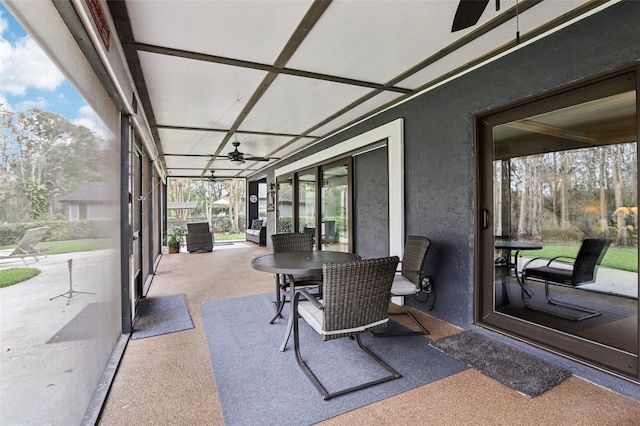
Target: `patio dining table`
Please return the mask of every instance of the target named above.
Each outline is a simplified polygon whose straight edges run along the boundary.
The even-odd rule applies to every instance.
[[[496,239],[493,246],[497,249],[503,249],[508,251],[508,254],[505,265],[508,271],[513,269],[516,280],[521,287],[522,291],[528,296],[531,297],[531,293],[525,286],[524,280],[522,278],[518,273],[518,259],[522,251],[527,250],[538,250],[542,249],[542,245],[535,243],[507,240]],[[508,302],[508,296],[506,290],[506,286],[503,278],[502,292],[503,290],[503,300]],[[512,251],[516,251],[514,255],[512,255]]]
[[[295,292],[295,275],[307,275],[313,273],[321,272],[323,264],[333,262],[337,262],[359,260],[361,256],[351,253],[328,251],[310,251],[306,252],[281,252],[257,257],[252,260],[251,264],[254,269],[265,272],[284,275],[288,276],[290,283],[290,293],[292,296]],[[288,319],[284,337],[279,350],[284,352],[292,329],[293,322],[293,305]]]

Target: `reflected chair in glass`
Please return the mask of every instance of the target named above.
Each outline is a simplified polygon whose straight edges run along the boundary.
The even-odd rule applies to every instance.
[[[431,241],[428,238],[420,236],[409,236],[405,246],[400,271],[396,273],[391,290],[391,297],[406,296],[416,296],[422,293],[428,298],[434,301],[435,295],[430,278],[425,276],[424,269],[428,251],[431,245]],[[413,336],[416,335],[429,335],[427,328],[407,309],[401,312],[393,312],[389,315],[408,315],[418,327],[420,331],[378,332],[371,333],[376,336],[381,337]]]
[[[527,266],[541,258],[535,258],[529,261],[524,265],[522,273],[522,302],[528,308],[571,320],[578,321],[600,315],[599,311],[574,304],[560,301],[551,297],[549,285],[575,288],[595,281],[598,266],[605,255],[611,243],[611,239],[601,238],[584,239],[576,258],[560,256],[549,259],[545,266],[531,267]],[[567,309],[559,310],[547,309],[526,302],[523,283],[527,280],[541,281],[545,283],[545,294],[548,305],[559,306]]]
[[[290,286],[289,279],[294,279],[296,288],[315,287],[320,291],[322,286],[322,273],[315,274],[284,276],[277,273],[275,277],[276,285],[276,297],[275,301],[276,313],[270,321],[270,325],[274,323],[276,319],[280,317],[287,296],[291,297],[289,290]],[[313,251],[313,236],[309,233],[281,233],[271,235],[272,247],[273,253],[290,252],[298,252]]]
[[[391,286],[399,258],[395,256],[383,258],[323,264],[323,276],[324,280],[322,300],[318,300],[306,290],[295,290],[293,316],[294,345],[297,363],[325,400],[401,377],[398,373],[364,345],[361,340],[360,333],[386,327],[389,319],[389,302]],[[345,337],[349,337],[355,340],[362,351],[389,373],[381,378],[329,393],[303,359],[300,350],[299,317],[303,318],[325,341]],[[338,363],[335,368],[340,368]]]

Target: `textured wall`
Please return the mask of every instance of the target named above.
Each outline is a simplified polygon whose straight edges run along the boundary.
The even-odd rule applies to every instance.
[[[364,258],[375,258],[389,255],[388,185],[387,160],[387,148],[381,148],[354,157],[353,167],[354,213],[354,252]]]
[[[326,140],[307,151],[294,157],[292,161],[340,142],[401,117],[405,119],[405,235],[425,235],[433,240],[427,264],[439,294],[432,314],[457,325],[466,326],[473,321],[474,255],[474,208],[475,186],[474,155],[474,115],[511,102],[535,95],[614,69],[640,61],[640,1],[623,2],[485,66],[374,117]],[[378,243],[357,227],[357,251],[363,253],[377,253],[378,248],[365,246]],[[424,307],[409,299],[408,304],[419,309]],[[358,192],[368,191],[360,181]],[[368,192],[377,191],[373,183]],[[355,206],[358,212],[363,206]]]

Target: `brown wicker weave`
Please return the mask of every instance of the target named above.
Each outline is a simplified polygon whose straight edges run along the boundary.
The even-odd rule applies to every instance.
[[[417,294],[420,290],[421,281],[425,276],[424,271],[425,263],[428,251],[431,245],[431,241],[428,238],[420,236],[409,236],[406,243],[401,264],[401,277],[396,276],[394,283],[391,288],[391,296],[405,296]],[[389,332],[385,330],[384,332],[373,332],[372,334],[379,337],[426,335],[430,333],[428,331],[409,310],[405,311],[391,314],[394,315],[406,315],[410,317],[419,328],[419,331],[411,331]],[[407,281],[402,279],[402,276],[415,285],[409,291],[407,288]],[[429,297],[435,297],[434,293]]]
[[[213,250],[214,238],[213,234],[210,229],[208,222],[200,222],[196,223],[188,223],[187,226],[188,232],[186,237],[187,243],[187,251],[191,252],[198,251],[203,251],[210,252]]]
[[[324,264],[323,269],[324,282],[322,303],[318,301],[305,290],[296,291],[294,302],[294,345],[298,364],[325,399],[368,387],[400,377],[398,373],[380,359],[361,343],[360,332],[386,327],[391,286],[399,260],[397,256],[383,258]],[[319,332],[324,341],[353,335],[360,348],[375,361],[390,373],[387,377],[331,393],[328,393],[324,387],[302,359],[300,351],[298,315],[303,318]],[[321,331],[315,328],[311,318],[321,318]]]
[[[409,236],[406,243],[401,264],[401,274],[411,281],[419,288],[420,282],[423,272],[427,253],[430,246],[431,242],[428,238],[419,236]]]
[[[275,234],[271,235],[272,245],[272,249],[274,253],[285,252],[294,252],[313,251],[313,240],[312,235],[303,233],[282,233],[280,234]]]
[[[273,253],[290,252],[298,252],[313,251],[313,238],[311,234],[296,233],[271,234],[272,246]],[[281,315],[282,309],[287,296],[291,296],[288,291],[289,287],[289,283],[287,277],[276,275],[276,313],[269,323],[273,324]],[[304,288],[315,287],[320,289],[322,285],[322,274],[309,274],[305,275],[294,275],[292,276],[295,281],[296,288]]]

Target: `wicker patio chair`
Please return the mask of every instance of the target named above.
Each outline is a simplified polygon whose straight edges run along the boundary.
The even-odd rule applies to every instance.
[[[273,253],[290,252],[298,252],[313,251],[313,236],[308,233],[282,233],[271,235],[272,247]],[[275,277],[276,287],[276,315],[271,319],[270,324],[274,323],[276,319],[280,317],[287,296],[291,297],[289,290],[290,286],[289,277],[277,274]],[[320,291],[322,284],[322,274],[310,274],[306,275],[294,275],[292,276],[295,281],[296,288],[305,288],[315,287]]]
[[[294,299],[293,319],[294,343],[297,363],[325,400],[401,377],[401,375],[361,343],[360,333],[386,327],[389,317],[388,311],[391,285],[399,259],[397,256],[383,258],[323,264],[323,297],[321,302],[305,290],[297,290]],[[351,337],[355,339],[360,349],[389,373],[385,377],[329,393],[302,358],[300,350],[299,316],[305,320],[325,341],[345,337]]]
[[[187,226],[188,232],[186,237],[187,243],[187,252],[202,251],[209,252],[213,251],[214,237],[208,222],[198,222],[196,223],[188,223]]]
[[[428,238],[420,236],[408,236],[401,263],[401,271],[395,275],[391,289],[391,297],[416,295],[420,292],[423,292],[423,279],[425,279],[424,267],[426,259],[431,242]],[[372,332],[375,336],[382,337],[410,336],[417,335],[426,335],[430,333],[428,331],[409,310],[395,313],[390,313],[390,315],[407,315],[419,327],[419,331],[379,332]],[[434,290],[430,286],[428,297],[435,298]]]

